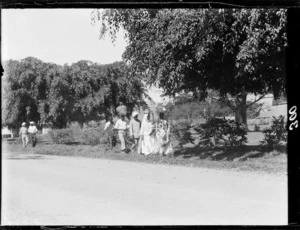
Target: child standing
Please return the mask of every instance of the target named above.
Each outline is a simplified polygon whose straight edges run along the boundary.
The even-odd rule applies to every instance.
[[[28,130],[26,126],[26,124],[24,121],[22,124],[22,127],[20,128],[19,135],[21,135],[22,143],[23,143],[23,147],[26,147],[28,143]]]

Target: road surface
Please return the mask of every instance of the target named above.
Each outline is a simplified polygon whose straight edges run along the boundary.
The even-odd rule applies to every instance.
[[[2,206],[1,219],[2,225],[287,225],[287,176],[224,170],[216,170],[176,166],[150,164],[109,160],[54,156],[46,156],[24,153],[11,157],[3,156],[2,165]]]

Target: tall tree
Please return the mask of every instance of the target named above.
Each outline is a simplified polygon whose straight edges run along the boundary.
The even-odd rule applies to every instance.
[[[18,127],[24,121],[28,121],[33,120],[41,123],[48,122],[53,123],[55,127],[62,128],[66,127],[71,121],[77,121],[82,125],[86,122],[103,118],[102,114],[114,114],[117,106],[120,101],[124,102],[130,110],[136,105],[141,105],[145,104],[143,98],[146,94],[143,84],[140,78],[134,76],[130,76],[126,66],[122,62],[118,62],[107,65],[100,65],[87,61],[80,61],[71,65],[59,66],[52,63],[45,63],[35,58],[30,57],[19,61],[10,60],[4,64],[3,94],[2,101],[3,106],[2,117],[2,125],[7,125],[14,128]]]
[[[108,9],[103,11],[93,11],[92,21],[101,21],[100,36],[104,37],[108,32],[113,41],[121,28],[125,30],[128,45],[123,56],[126,62],[130,64],[131,73],[136,75],[143,76],[148,84],[154,84],[164,89],[165,94],[173,96],[181,92],[191,92],[200,99],[206,98],[210,90],[215,90],[219,92],[218,99],[229,106],[236,113],[236,121],[247,124],[247,108],[252,104],[247,102],[247,94],[260,95],[259,100],[266,94],[273,93],[275,98],[285,93],[286,86],[285,69],[286,23],[286,10],[278,9],[166,9],[159,10],[155,9]]]

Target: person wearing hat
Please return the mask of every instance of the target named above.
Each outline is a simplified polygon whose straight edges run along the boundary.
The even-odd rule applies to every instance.
[[[140,132],[141,122],[138,118],[138,112],[134,111],[132,115],[132,118],[129,125],[129,130],[130,136],[133,140],[134,142],[132,147],[130,148],[133,150],[137,148],[139,141],[139,134]],[[138,148],[137,151],[138,152],[139,152]]]
[[[19,134],[21,137],[23,145],[23,147],[26,147],[28,143],[28,128],[26,126],[26,122],[24,122],[23,121],[22,126],[20,129]]]
[[[126,148],[125,139],[126,131],[128,127],[127,126],[127,122],[125,120],[125,115],[123,114],[121,114],[120,117],[119,121],[118,119],[115,125],[114,130],[115,128],[118,132],[119,139],[121,143],[121,150],[124,154],[126,152]]]
[[[28,129],[28,133],[29,133],[32,144],[32,147],[35,147],[37,140],[36,134],[38,131],[37,127],[36,127],[34,122],[32,121],[31,120],[30,125]]]

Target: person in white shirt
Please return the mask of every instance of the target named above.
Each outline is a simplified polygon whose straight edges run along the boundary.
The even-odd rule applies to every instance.
[[[22,124],[22,128],[21,126],[19,134],[21,135],[21,137],[23,143],[23,147],[26,147],[28,143],[28,127],[27,129],[26,124],[24,121]]]
[[[128,128],[127,123],[125,120],[125,116],[126,115],[122,114],[121,113],[120,118],[116,123],[114,128],[118,131],[118,135],[121,143],[121,150],[124,154],[126,151],[125,137],[127,128]]]
[[[35,147],[37,140],[36,134],[38,131],[37,127],[36,127],[34,122],[32,121],[31,120],[30,125],[28,129],[28,131],[30,138],[30,139],[32,143],[32,147]]]

